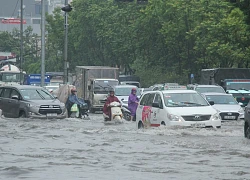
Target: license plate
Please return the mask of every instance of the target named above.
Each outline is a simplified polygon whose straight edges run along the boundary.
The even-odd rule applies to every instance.
[[[197,127],[195,128],[205,127],[205,124],[203,123],[194,123],[196,124],[191,124],[191,127]]]
[[[224,116],[224,119],[235,119],[237,117],[233,116]]]
[[[55,113],[49,113],[48,112],[47,117],[54,117],[58,115]]]

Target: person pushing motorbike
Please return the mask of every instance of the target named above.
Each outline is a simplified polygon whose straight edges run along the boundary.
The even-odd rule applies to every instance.
[[[70,117],[71,113],[71,107],[75,104],[77,104],[79,111],[79,118],[81,118],[83,111],[82,113],[82,109],[81,106],[85,106],[86,104],[83,100],[79,99],[76,94],[77,90],[73,88],[72,90],[71,88],[71,93],[68,98],[66,103],[66,107],[68,111],[68,117]]]
[[[109,92],[109,97],[107,98],[103,108],[103,114],[105,118],[105,120],[110,120],[111,118],[111,112],[110,103],[114,102],[118,102],[121,103],[118,98],[114,95],[114,91],[112,88]]]
[[[131,93],[129,96],[128,101],[128,107],[131,113],[131,120],[132,122],[135,116],[136,116],[136,112],[139,101],[139,99],[136,94],[137,91],[136,88],[132,88]]]

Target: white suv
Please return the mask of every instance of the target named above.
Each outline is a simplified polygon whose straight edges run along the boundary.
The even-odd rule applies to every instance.
[[[180,126],[203,127],[212,127],[221,128],[221,119],[219,115],[219,112],[212,107],[213,102],[209,102],[202,97],[199,93],[193,90],[165,90],[163,91],[155,91],[145,92],[141,98],[136,114],[136,120],[137,128],[149,127],[152,126],[156,127],[162,125],[175,125]]]

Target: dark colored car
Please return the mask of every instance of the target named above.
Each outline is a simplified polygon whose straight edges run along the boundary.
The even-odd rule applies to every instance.
[[[44,88],[36,86],[24,85],[18,85],[14,86],[6,86],[0,87],[0,109],[2,110],[2,114],[6,117],[13,118],[23,117],[38,118],[56,118],[60,119],[62,118],[66,118],[67,113],[64,102],[62,103],[52,95],[49,91]]]

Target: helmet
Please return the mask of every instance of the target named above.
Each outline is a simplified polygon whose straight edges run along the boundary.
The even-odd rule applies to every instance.
[[[71,93],[77,92],[78,91],[74,88],[72,88],[71,91]]]
[[[131,92],[132,91],[137,91],[137,89],[136,88],[132,88]]]
[[[114,92],[114,89],[112,87],[109,91],[109,93]]]

